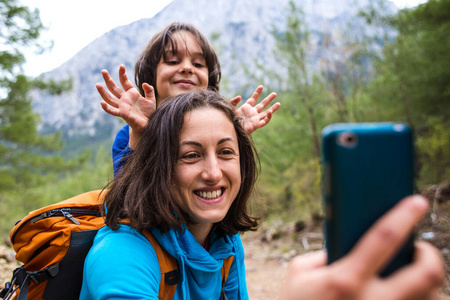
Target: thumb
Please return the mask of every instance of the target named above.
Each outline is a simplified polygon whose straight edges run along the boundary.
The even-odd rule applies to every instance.
[[[235,108],[233,109],[236,109],[238,105],[241,100],[241,96],[237,96],[235,97],[230,100],[230,104]]]

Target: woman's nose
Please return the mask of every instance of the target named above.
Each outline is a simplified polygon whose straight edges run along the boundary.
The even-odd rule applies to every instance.
[[[208,182],[216,183],[222,179],[222,171],[219,164],[218,160],[216,158],[212,159],[208,159],[205,164],[204,170],[202,172],[202,179]]]

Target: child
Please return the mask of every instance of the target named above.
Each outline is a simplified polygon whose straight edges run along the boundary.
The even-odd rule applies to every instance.
[[[115,85],[109,74],[106,70],[101,71],[110,94],[99,84],[95,85],[103,100],[101,104],[103,109],[109,114],[123,118],[128,124],[119,131],[113,145],[113,163],[115,172],[120,168],[119,163],[122,157],[126,156],[130,149],[134,148],[156,107],[167,98],[186,92],[209,88],[218,91],[221,77],[220,63],[214,50],[206,38],[192,25],[174,22],[170,24],[162,30],[155,34],[139,57],[135,65],[135,79],[139,92],[128,79],[123,64],[119,69],[119,79],[123,89]],[[264,112],[264,110],[277,95],[272,93],[255,106],[264,87],[259,86],[250,99],[235,112],[241,118],[245,131],[250,133],[266,125],[274,113],[281,105],[277,102]],[[242,98],[238,96],[230,100],[235,108]]]

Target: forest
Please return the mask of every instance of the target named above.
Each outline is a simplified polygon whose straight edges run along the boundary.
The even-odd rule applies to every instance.
[[[262,83],[267,91],[276,91],[281,107],[274,115],[269,125],[253,134],[261,161],[260,177],[253,207],[254,212],[269,220],[282,219],[286,221],[307,220],[322,217],[321,176],[320,154],[321,148],[320,131],[328,124],[340,122],[378,122],[385,121],[406,123],[413,129],[415,141],[416,187],[421,190],[433,185],[449,183],[450,177],[450,38],[450,0],[431,0],[413,9],[404,9],[393,15],[386,15],[386,1],[378,0],[360,12],[359,18],[382,33],[375,36],[368,35],[346,36],[344,29],[341,36],[320,36],[323,52],[316,54],[302,9],[291,2],[285,30],[273,29],[276,45],[273,50],[279,59],[279,70],[268,70],[259,65],[265,78],[257,78],[249,74],[248,79],[250,87]],[[47,82],[26,76],[21,67],[25,63],[24,50],[46,51],[48,45],[39,38],[43,28],[38,11],[31,11],[14,0],[0,0],[1,31],[0,69],[0,234],[6,237],[14,223],[29,211],[90,190],[103,188],[112,177],[110,146],[112,142],[69,158],[63,155],[64,143],[61,132],[45,136],[38,131],[39,117],[32,109],[31,89],[39,88],[57,94],[71,88],[70,82]],[[311,62],[312,56],[319,56],[318,60]]]

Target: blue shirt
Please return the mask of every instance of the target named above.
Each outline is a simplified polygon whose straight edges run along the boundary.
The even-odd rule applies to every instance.
[[[158,299],[158,294],[161,277],[159,263],[155,252],[149,241],[143,236],[127,225],[120,225],[119,230],[113,230],[106,226],[99,230],[85,262],[82,287],[80,299]],[[187,229],[182,233],[173,230],[163,233],[156,228],[151,232],[155,238],[178,262],[180,279],[173,299],[219,299],[222,287],[221,269],[223,264],[223,259],[234,256],[229,275],[224,289],[228,299],[248,299],[245,277],[244,254],[242,243],[239,234],[231,236],[220,237],[212,233],[210,239],[210,248],[207,252],[195,239]]]
[[[129,125],[125,125],[117,134],[112,147],[112,154],[114,174],[115,177],[117,173],[120,169],[124,162],[124,160],[130,151],[132,151],[128,146],[130,134],[129,136]]]

